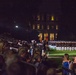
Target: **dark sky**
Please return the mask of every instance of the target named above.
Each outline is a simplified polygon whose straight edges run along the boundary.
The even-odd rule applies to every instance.
[[[75,26],[76,28],[76,7],[75,0],[0,0],[0,26],[6,26],[10,25],[10,26],[15,24],[13,23],[16,23],[22,25],[26,25],[27,20],[28,20],[33,13],[36,13],[40,11],[43,12],[47,12],[51,13],[60,14],[59,18],[60,17],[61,17],[60,21],[61,25],[60,24],[61,28],[61,33],[64,34],[71,34],[76,35],[75,31],[76,32]]]
[[[75,21],[75,19],[74,19],[76,15],[75,16],[76,11],[75,7],[76,7],[74,0],[0,0],[0,21],[5,21],[10,20],[8,21],[13,20],[25,20],[25,18],[29,18],[27,17],[33,13],[40,11],[47,12],[51,12],[51,13],[55,12],[60,14],[61,12],[62,16],[64,16],[63,18],[63,20],[65,16],[65,19],[67,19],[67,22],[69,20],[73,21],[71,20]]]
[[[39,5],[39,10],[43,12],[56,13],[54,14],[58,13],[57,14],[59,13],[60,15],[61,7],[61,1],[59,0],[44,0],[40,6]]]
[[[1,1],[0,2],[0,22],[3,23],[7,24],[6,23],[8,24],[9,22],[9,26],[12,22],[12,25],[14,21],[15,22],[26,24],[25,23],[33,13],[36,13],[40,11],[44,12],[59,13],[60,13],[61,7],[60,6],[60,2],[59,1],[61,0],[3,0]]]
[[[61,6],[62,15],[61,18],[62,18],[62,21],[61,21],[63,27],[68,33],[69,31],[73,33],[75,33],[76,32],[75,26],[76,27],[76,5],[74,0],[63,0]],[[70,30],[68,31],[68,30]]]
[[[38,11],[38,5],[39,5],[41,1],[37,0],[39,1],[33,0],[2,0],[0,3],[0,22],[5,23],[5,24],[8,23],[10,24],[14,22],[14,21],[17,22],[25,23],[26,22],[26,18],[27,20],[29,16],[34,12]]]

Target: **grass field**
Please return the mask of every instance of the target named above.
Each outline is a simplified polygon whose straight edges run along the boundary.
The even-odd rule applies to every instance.
[[[71,51],[67,50],[68,51],[62,50],[64,51],[54,50],[50,50],[46,52],[49,53],[49,57],[48,55],[49,59],[47,60],[55,61],[52,63],[56,62],[59,68],[62,68],[62,56],[66,53],[68,53],[70,57],[70,60],[74,59],[71,57],[76,56],[76,51],[75,50]]]
[[[68,50],[64,51],[66,50],[61,51],[57,50],[51,50],[46,52],[50,55],[48,56],[55,56],[53,57],[58,56],[62,56],[66,53],[67,53],[71,56],[76,56],[76,51],[75,50],[71,51]]]

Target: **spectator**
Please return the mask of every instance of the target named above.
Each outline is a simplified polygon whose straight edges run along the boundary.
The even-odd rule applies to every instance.
[[[66,70],[65,69],[71,69],[70,65],[71,67],[70,63],[72,62],[69,60],[69,54],[64,54],[63,60],[62,63],[62,67],[65,68],[63,71],[63,75],[69,75],[69,72]]]
[[[76,74],[76,57],[73,58],[73,63],[72,68],[74,73]]]
[[[26,61],[26,56],[25,58],[26,54],[26,51],[24,50],[23,49],[19,55],[20,60],[22,61]]]
[[[1,54],[0,56],[0,75],[2,75],[5,71],[5,67],[6,67],[4,58]]]
[[[27,53],[25,57],[26,57],[26,61],[27,63],[31,63],[31,57],[30,53]]]
[[[40,56],[37,56],[35,59],[35,65],[38,69],[40,62],[41,64],[41,60]]]
[[[7,67],[13,62],[15,61],[15,53],[11,50],[9,51],[8,52],[6,56],[5,61]]]
[[[56,75],[56,70],[53,68],[49,68],[47,71],[46,75]]]
[[[19,61],[18,63],[20,66],[21,71],[21,75],[36,75],[36,69],[34,65],[28,63],[23,61]]]
[[[40,56],[37,56],[35,60],[35,64],[37,75],[46,75],[46,72],[47,68],[42,62],[42,60]]]
[[[21,75],[21,70],[19,64],[15,63],[11,63],[7,69],[7,75]]]

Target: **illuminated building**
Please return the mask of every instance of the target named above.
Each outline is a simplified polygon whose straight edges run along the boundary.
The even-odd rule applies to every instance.
[[[49,40],[57,40],[58,36],[59,24],[59,23],[58,19],[56,15],[48,14],[43,14],[39,13],[41,14],[36,14],[32,16],[32,18],[31,29],[36,30],[40,33],[39,34],[38,36],[40,41],[44,40],[48,41]]]
[[[58,32],[60,28],[61,23],[60,25],[61,10],[61,7],[60,0],[44,0],[46,1],[42,1],[41,5],[39,5],[38,10],[39,11],[35,13],[35,11],[32,15],[32,21],[30,22],[31,24],[31,29],[37,30],[39,33],[39,35],[38,36],[40,41],[44,40],[48,41],[49,40],[58,40],[58,36],[59,36]]]

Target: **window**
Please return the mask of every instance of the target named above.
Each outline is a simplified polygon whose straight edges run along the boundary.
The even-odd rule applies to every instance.
[[[54,26],[52,24],[51,28],[54,29]]]
[[[44,16],[42,14],[42,20],[44,20]]]
[[[50,33],[50,40],[54,40],[54,33]]]
[[[57,39],[58,34],[56,32],[55,36]]]
[[[54,16],[51,16],[51,21],[54,21]]]
[[[38,36],[40,41],[42,41],[42,33],[38,33],[40,34]]]
[[[44,26],[42,24],[42,29],[44,29]]]
[[[44,33],[44,40],[48,41],[48,33]]]
[[[48,24],[47,27],[48,31],[50,29]]]
[[[47,21],[51,20],[50,19],[50,15],[48,13],[47,15]]]
[[[40,19],[40,15],[38,15],[37,18],[38,22]]]
[[[35,29],[35,25],[33,25],[33,29]]]
[[[37,29],[40,29],[40,24],[37,24]]]
[[[58,25],[56,25],[56,30],[58,30]]]

